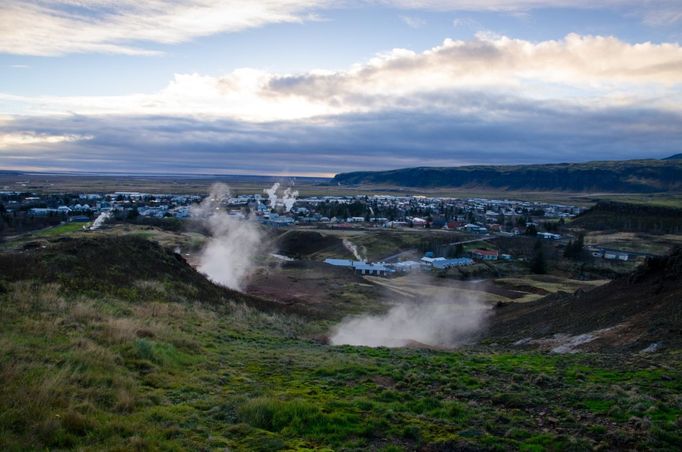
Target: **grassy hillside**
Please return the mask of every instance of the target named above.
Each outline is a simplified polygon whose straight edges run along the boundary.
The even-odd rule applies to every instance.
[[[682,234],[682,209],[672,207],[605,201],[600,201],[596,205],[582,213],[571,223],[571,227],[578,227],[590,230],[614,230],[624,232],[643,232],[659,234]]]
[[[554,348],[557,336],[576,337],[581,335],[585,341],[578,345],[583,349],[621,351],[639,351],[651,346],[679,349],[682,345],[682,248],[678,248],[669,255],[650,259],[635,271],[589,291],[578,291],[572,294],[558,293],[547,298],[529,303],[503,306],[498,309],[488,333],[488,339],[510,343],[518,341],[543,347],[543,342],[550,348]]]
[[[46,242],[45,247],[0,254],[0,351],[0,449],[7,450],[78,448],[102,450],[196,450],[229,448],[235,450],[554,450],[676,448],[680,443],[682,371],[679,350],[659,354],[614,356],[598,354],[553,355],[482,348],[466,351],[338,347],[320,344],[311,338],[319,326],[315,320],[265,308],[250,298],[214,286],[172,253],[142,239],[92,239]]]
[[[578,192],[631,192],[640,193],[678,191],[682,190],[682,161],[677,159],[670,160],[643,160],[531,165],[487,166],[466,166],[450,168],[425,167],[373,172],[357,172],[337,174],[331,183],[345,185],[374,184],[383,184],[410,187],[445,187],[478,188],[513,190],[551,190]]]

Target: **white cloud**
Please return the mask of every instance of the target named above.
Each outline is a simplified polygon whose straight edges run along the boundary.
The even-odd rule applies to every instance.
[[[313,8],[323,5],[328,0],[146,0],[142,1],[132,0],[4,0],[0,6],[0,53],[39,55],[43,56],[82,52],[115,53],[138,55],[153,55],[159,52],[135,45],[146,42],[172,44],[222,32],[233,32],[273,23],[298,22],[312,18],[309,11]]]
[[[314,71],[297,74],[280,74],[251,69],[240,69],[222,76],[208,76],[197,74],[179,74],[163,89],[155,93],[100,97],[92,96],[66,97],[24,97],[0,95],[0,101],[15,109],[11,113],[36,115],[70,113],[84,114],[187,115],[218,117],[250,121],[290,120],[350,113],[360,113],[389,109],[454,108],[449,102],[455,92],[483,90],[503,97],[512,93],[530,99],[578,103],[584,106],[623,105],[647,105],[679,110],[682,80],[682,47],[677,44],[629,44],[612,37],[569,35],[565,39],[533,42],[492,35],[480,34],[468,41],[447,40],[432,49],[419,53],[403,49],[396,49],[344,71]]]
[[[327,0],[77,0],[3,0],[0,4],[0,53],[51,56],[72,53],[114,53],[134,55],[158,55],[160,51],[149,47],[149,43],[174,44],[219,33],[234,32],[275,23],[291,23],[317,19],[316,13],[331,8],[380,4],[404,10],[477,11],[499,11],[518,14],[539,8],[605,8],[642,16],[645,22],[652,25],[673,24],[682,20],[682,3],[678,0],[662,0],[655,2],[636,0],[368,0],[346,0],[339,2]],[[401,19],[411,27],[417,28],[425,24],[424,19],[404,14]]]
[[[63,135],[38,134],[29,132],[18,132],[16,133],[0,133],[0,149],[28,145],[51,144],[89,140],[93,138],[92,136],[88,136],[75,134]]]
[[[422,18],[414,16],[401,15],[400,18],[407,26],[414,29],[418,29],[423,27],[425,26],[427,22]]]

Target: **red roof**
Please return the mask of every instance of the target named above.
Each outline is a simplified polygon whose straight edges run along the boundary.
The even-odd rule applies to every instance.
[[[472,253],[481,255],[490,256],[496,256],[498,255],[498,251],[496,250],[490,250],[478,249],[474,249],[476,250],[472,250]]]

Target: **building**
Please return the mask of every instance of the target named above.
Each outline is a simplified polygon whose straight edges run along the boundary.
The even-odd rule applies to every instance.
[[[415,261],[404,261],[393,264],[393,268],[397,271],[405,273],[413,271],[422,268],[422,263]]]
[[[356,272],[363,275],[383,276],[387,276],[396,271],[383,263],[368,263],[360,262],[358,263],[354,263],[353,267]]]
[[[329,258],[324,260],[324,262],[329,265],[350,268],[353,267],[354,260],[344,259],[335,259]]]
[[[499,252],[496,250],[475,249],[471,251],[472,258],[487,261],[496,261],[498,258]]]
[[[459,229],[465,232],[480,234],[485,234],[489,231],[485,227],[474,224],[467,224],[463,226]]]
[[[438,260],[433,262],[432,267],[437,270],[443,270],[455,267],[474,265],[474,261],[470,258],[454,258],[452,259],[448,259]]]
[[[540,239],[541,238],[548,240],[559,240],[561,237],[561,235],[547,232],[538,232],[537,235]]]
[[[388,276],[396,271],[388,265],[382,262],[378,263],[370,263],[359,261],[355,261],[347,259],[333,259],[329,258],[324,261],[326,264],[339,267],[352,269],[359,274],[371,276]]]
[[[613,260],[628,261],[629,259],[629,254],[625,252],[610,250],[604,250],[603,258],[609,260]]]

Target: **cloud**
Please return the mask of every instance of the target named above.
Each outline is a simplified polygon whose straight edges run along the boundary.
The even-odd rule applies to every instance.
[[[599,159],[658,158],[677,153],[682,146],[682,113],[648,108],[612,107],[599,109],[530,100],[512,96],[502,97],[483,92],[466,92],[451,95],[439,100],[450,108],[434,109],[427,107],[433,99],[426,95],[421,99],[422,109],[407,111],[394,110],[368,113],[352,113],[306,121],[284,121],[253,123],[233,120],[158,116],[34,117],[18,118],[0,125],[0,133],[13,134],[30,128],[36,134],[69,136],[79,134],[93,135],[91,140],[0,148],[0,159],[6,169],[42,166],[46,170],[54,169],[123,172],[230,174],[281,174],[286,167],[289,174],[318,175],[361,169],[382,169],[428,165],[447,166],[466,164],[499,164],[579,161]]]
[[[427,23],[425,19],[419,17],[413,16],[401,15],[400,18],[407,26],[414,29],[418,29],[424,27]]]
[[[281,174],[283,168],[294,174],[318,175],[358,169],[379,169],[428,165],[452,165],[482,163],[525,163],[656,157],[677,153],[682,146],[682,48],[677,44],[627,43],[612,37],[569,35],[563,39],[537,42],[480,34],[468,41],[450,40],[424,52],[397,49],[342,71],[312,71],[296,74],[280,74],[243,68],[221,76],[179,74],[159,92],[117,96],[27,97],[0,94],[5,114],[0,120],[0,160],[5,168],[37,168],[71,170],[171,173],[243,173]]]
[[[682,20],[682,4],[677,0],[657,0],[656,2],[636,0],[503,0],[376,0],[380,3],[404,9],[447,11],[485,11],[521,13],[537,9],[562,8],[585,9],[611,9],[627,14],[636,14],[642,17],[646,23],[652,25],[673,24]]]
[[[220,33],[236,32],[277,23],[297,23],[317,19],[319,13],[333,8],[364,7],[379,4],[405,11],[413,10],[462,11],[496,11],[517,14],[541,8],[556,8],[611,9],[627,14],[639,14],[647,24],[655,26],[676,24],[682,20],[682,4],[677,0],[662,0],[655,2],[636,0],[485,0],[346,0],[342,2],[326,0],[112,0],[5,0],[0,3],[0,53],[43,56],[53,56],[74,53],[104,53],[149,56],[163,53],[149,44],[170,45]],[[409,15],[402,15],[402,21],[416,29],[425,24],[423,19]]]
[[[484,90],[501,95],[515,92],[536,100],[552,99],[601,107],[605,105],[637,105],[643,102],[662,108],[679,109],[682,79],[682,47],[678,44],[626,43],[613,37],[569,35],[563,39],[536,42],[478,33],[472,40],[446,40],[440,45],[420,53],[404,49],[395,49],[344,71],[313,71],[295,74],[281,74],[251,69],[239,69],[219,77],[196,74],[177,74],[165,88],[155,93],[115,96],[25,97],[0,94],[0,100],[11,106],[14,114],[60,114],[71,112],[79,114],[198,115],[256,122],[302,119],[351,113],[364,113],[393,109],[439,108],[440,98],[454,91]],[[426,106],[421,103],[425,94],[432,94],[432,106]]]
[[[0,133],[0,149],[5,148],[15,148],[27,145],[65,143],[88,140],[92,139],[94,136],[87,136],[78,134],[58,135],[43,133],[39,133],[20,131],[20,132]]]
[[[326,0],[152,0],[139,1],[134,0],[4,0],[0,6],[0,53],[52,56],[73,53],[115,53],[133,55],[156,55],[159,51],[139,46],[143,43],[175,44],[203,36],[226,32],[235,32],[272,23],[299,22],[313,18],[310,10],[325,4]]]

